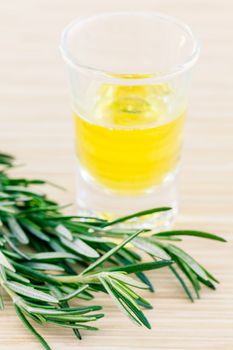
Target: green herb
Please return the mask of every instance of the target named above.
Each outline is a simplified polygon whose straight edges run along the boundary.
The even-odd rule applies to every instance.
[[[186,252],[173,243],[181,240],[181,236],[192,236],[221,241],[226,241],[222,238],[206,232],[186,230],[180,230],[154,233],[148,229],[141,230],[122,228],[122,224],[129,220],[134,221],[139,217],[171,209],[166,207],[152,209],[140,212],[110,221],[84,216],[68,216],[62,214],[60,205],[34,190],[34,186],[42,186],[48,182],[38,179],[13,178],[9,176],[8,169],[14,167],[14,160],[12,156],[0,153],[0,285],[12,300],[19,317],[25,325],[40,342],[45,349],[50,349],[48,344],[29,322],[30,319],[42,326],[49,322],[56,326],[71,328],[77,337],[81,339],[80,330],[97,330],[88,322],[94,322],[104,316],[100,311],[103,307],[90,305],[86,306],[81,305],[82,300],[90,302],[100,292],[107,293],[125,314],[136,324],[150,328],[150,324],[142,310],[152,308],[151,304],[135,291],[146,289],[153,291],[153,286],[144,271],[167,267],[180,283],[190,300],[194,302],[194,294],[199,298],[202,284],[215,290],[216,278]],[[148,261],[142,262],[141,252],[147,255]],[[0,297],[0,309],[4,308],[2,297]],[[77,304],[70,307],[71,301]],[[129,274],[135,274],[133,279]],[[115,240],[120,240],[118,245]],[[133,251],[136,246],[137,252]]]

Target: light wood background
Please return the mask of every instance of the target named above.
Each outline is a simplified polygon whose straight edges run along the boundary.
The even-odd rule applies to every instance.
[[[232,270],[233,256],[232,249],[233,231],[233,71],[232,67],[233,55],[232,43],[233,39],[233,4],[232,0],[94,0],[2,0],[0,6],[0,146],[1,150],[14,153],[25,166],[17,169],[17,175],[40,177],[52,180],[68,188],[68,193],[60,193],[48,188],[49,193],[55,196],[65,203],[74,200],[74,188],[72,123],[64,69],[58,48],[60,32],[67,23],[79,15],[112,10],[154,10],[174,15],[187,22],[196,30],[203,44],[201,58],[197,67],[193,85],[192,99],[186,133],[181,180],[181,210],[176,227],[202,229],[221,234],[229,240],[228,244],[217,243],[192,239],[185,239],[184,247],[210,269],[222,281],[216,292],[204,289],[202,293],[202,298],[192,305],[185,297],[180,287],[166,269],[156,272],[153,277],[156,287],[156,294],[144,294],[153,302],[154,310],[146,313],[154,328],[150,331],[138,328],[122,315],[107,297],[99,296],[98,303],[103,303],[107,316],[98,323],[102,330],[95,333],[85,333],[83,341],[79,342],[73,337],[72,332],[50,327],[40,330],[55,350],[73,349],[92,350],[112,349],[203,350],[233,350],[233,285]],[[41,349],[39,345],[18,320],[10,303],[6,302],[6,310],[0,314],[0,350],[23,349],[32,350]]]

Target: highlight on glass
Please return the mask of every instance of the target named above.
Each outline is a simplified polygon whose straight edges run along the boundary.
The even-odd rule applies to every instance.
[[[79,211],[89,215],[99,215],[105,218],[112,219],[125,214],[158,206],[168,206],[174,208],[170,211],[156,214],[150,218],[150,223],[145,216],[136,224],[151,225],[160,229],[169,228],[176,215],[178,206],[177,193],[177,177],[179,166],[184,124],[186,118],[191,71],[199,55],[200,48],[198,41],[188,26],[171,17],[151,12],[117,12],[79,18],[66,27],[62,34],[61,43],[61,51],[66,64],[69,79],[74,120],[75,140],[77,160],[77,202]]]

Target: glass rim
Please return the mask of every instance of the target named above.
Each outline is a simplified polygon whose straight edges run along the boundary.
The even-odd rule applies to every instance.
[[[198,58],[200,53],[200,42],[198,38],[187,24],[172,16],[154,11],[114,11],[110,12],[104,12],[97,14],[78,17],[67,25],[62,32],[59,47],[64,60],[75,69],[83,72],[87,74],[93,74],[98,75],[99,79],[114,82],[125,85],[131,85],[133,83],[141,85],[143,82],[147,83],[161,83],[170,80],[180,74],[181,74],[189,69],[194,65]],[[69,51],[67,43],[68,36],[71,30],[77,25],[81,26],[93,20],[104,18],[110,16],[120,16],[123,15],[136,15],[149,16],[161,20],[172,23],[183,30],[192,41],[193,46],[192,51],[183,62],[176,65],[166,72],[158,76],[157,72],[146,73],[147,77],[139,78],[125,78],[119,76],[123,75],[137,75],[141,72],[129,73],[125,72],[119,73],[112,72],[77,62]]]

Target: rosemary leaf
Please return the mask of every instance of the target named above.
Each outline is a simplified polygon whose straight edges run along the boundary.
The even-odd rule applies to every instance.
[[[40,291],[17,282],[11,282],[7,281],[3,283],[11,290],[17,293],[17,294],[25,296],[35,300],[44,301],[52,303],[58,303],[58,300],[54,297],[51,295]]]
[[[139,230],[137,231],[129,237],[123,241],[118,245],[114,247],[104,255],[92,264],[87,267],[82,273],[83,274],[85,274],[93,270],[107,260],[119,250],[125,246],[128,243],[142,232],[145,230]]]
[[[20,243],[24,244],[28,244],[29,242],[29,240],[27,236],[17,221],[13,216],[12,216],[7,219],[7,224],[8,222],[9,227],[13,233]]]
[[[158,237],[162,237],[181,236],[191,236],[205,238],[213,240],[222,241],[220,242],[225,242],[227,241],[223,238],[219,236],[202,231],[192,230],[175,230],[171,231],[167,231],[154,234],[154,236]]]
[[[119,218],[113,221],[108,222],[103,224],[102,227],[107,227],[121,223],[125,221],[127,221],[131,219],[135,219],[142,216],[149,215],[160,212],[171,210],[171,208],[169,207],[163,207],[159,208],[155,208],[138,212],[135,213],[130,215]]]
[[[22,321],[24,324],[29,330],[39,341],[44,348],[44,349],[48,350],[52,350],[45,340],[35,329],[30,323],[24,315],[20,308],[15,304],[15,306],[14,304],[17,313],[19,317]]]
[[[180,275],[173,266],[169,266],[169,267],[178,280],[182,286],[188,297],[192,302],[194,301],[193,297],[189,289],[184,281]]]

